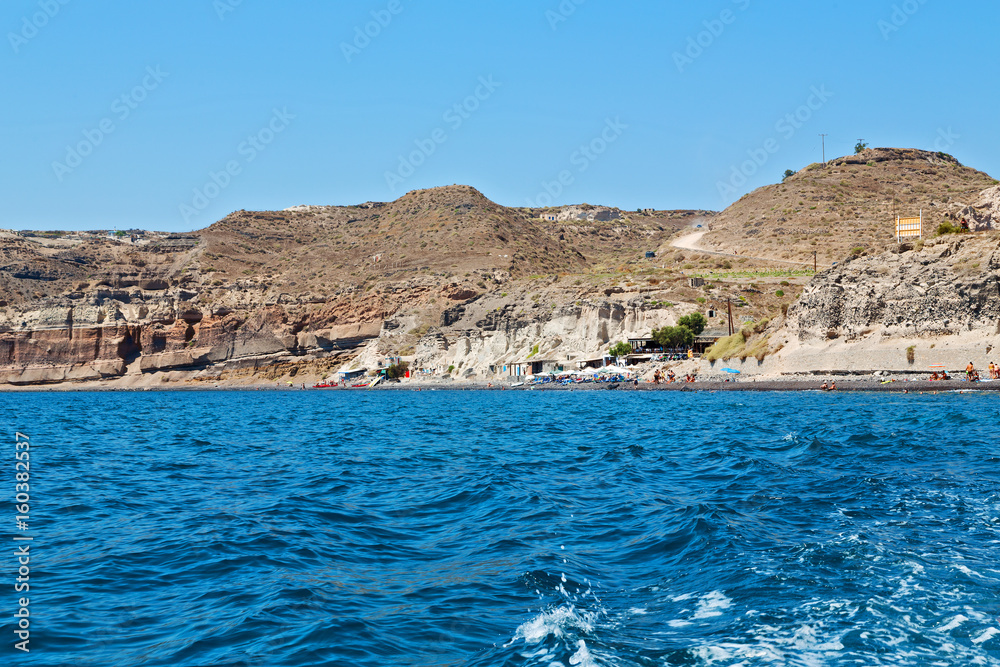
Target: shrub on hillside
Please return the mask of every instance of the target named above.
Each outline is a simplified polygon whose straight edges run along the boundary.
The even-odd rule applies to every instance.
[[[947,234],[958,233],[962,233],[966,231],[960,225],[956,225],[948,221],[945,221],[940,224],[937,229],[937,236],[941,236]]]
[[[746,339],[741,331],[734,334],[720,339],[704,353],[703,358],[713,362],[722,359],[729,359],[741,353],[745,347]]]
[[[386,379],[391,380],[397,380],[404,377],[408,369],[408,362],[402,361],[397,364],[389,366],[386,370]]]

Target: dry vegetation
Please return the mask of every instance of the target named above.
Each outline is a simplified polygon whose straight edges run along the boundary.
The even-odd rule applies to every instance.
[[[761,188],[743,197],[712,221],[711,232],[702,239],[703,247],[750,255],[809,262],[816,251],[820,262],[827,264],[853,254],[869,254],[881,251],[894,242],[894,215],[916,216],[923,210],[925,235],[933,234],[941,222],[954,220],[961,209],[975,200],[982,191],[998,182],[985,173],[963,166],[950,155],[910,149],[878,148],[830,161],[827,165],[812,164],[778,184]]]

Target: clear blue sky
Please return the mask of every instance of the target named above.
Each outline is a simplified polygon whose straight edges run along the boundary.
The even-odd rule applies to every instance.
[[[0,83],[5,96],[1,111],[0,227],[20,229],[142,228],[183,231],[201,228],[237,209],[278,209],[301,204],[344,204],[391,200],[412,189],[464,182],[505,205],[597,203],[625,207],[722,209],[742,194],[820,159],[823,132],[827,157],[849,154],[860,137],[872,145],[944,149],[968,165],[1000,176],[1000,89],[996,84],[1000,3],[984,0],[846,0],[816,3],[752,0],[639,0],[621,3],[595,0],[359,1],[176,0],[126,3],[97,0],[5,0],[0,9]]]

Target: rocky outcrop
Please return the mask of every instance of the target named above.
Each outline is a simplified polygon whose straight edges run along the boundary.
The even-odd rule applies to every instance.
[[[971,230],[980,231],[1000,229],[1000,184],[983,191],[978,199],[971,205],[961,210],[959,217],[968,221]]]
[[[817,276],[790,311],[790,327],[800,339],[855,339],[877,331],[883,337],[923,335],[946,335],[970,331],[995,332],[1000,318],[1000,246],[996,238],[966,238],[960,235],[947,237],[928,244],[919,250],[909,249],[848,261]]]
[[[514,296],[506,300],[490,294],[443,312],[439,328],[424,335],[415,346],[411,361],[414,367],[442,372],[453,366],[458,377],[483,379],[504,376],[503,367],[532,360],[538,362],[556,362],[568,368],[576,368],[576,362],[601,358],[612,342],[639,336],[648,336],[653,328],[676,324],[679,318],[695,309],[695,305],[666,307],[653,306],[641,297],[623,295],[620,300],[595,298],[574,299],[572,294],[549,291],[542,300]],[[376,367],[382,355],[400,346],[395,338],[405,336],[406,325],[382,331],[380,339],[366,348],[354,363],[358,367]]]
[[[929,372],[931,363],[957,373],[971,360],[979,368],[996,361],[1000,343],[1000,239],[993,233],[948,235],[928,242],[921,248],[904,246],[880,255],[856,258],[817,275],[789,311],[785,325],[769,333],[772,347],[781,349],[761,363],[739,366],[741,370],[765,374],[829,371],[863,372],[888,371]]]
[[[224,367],[249,360],[269,359],[273,362],[306,355],[323,356],[355,349],[379,334],[382,312],[356,302],[352,317],[339,317],[348,305],[325,304],[311,309],[297,302],[281,305],[261,306],[265,294],[243,295],[244,305],[204,307],[192,302],[186,290],[173,289],[166,292],[122,291],[99,289],[85,298],[69,299],[32,311],[7,312],[8,319],[0,319],[0,382],[21,385],[104,379],[132,372],[151,373],[167,370]],[[363,319],[367,312],[376,319]]]

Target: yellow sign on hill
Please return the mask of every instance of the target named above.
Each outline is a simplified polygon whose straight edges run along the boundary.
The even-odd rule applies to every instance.
[[[896,236],[897,242],[901,242],[905,238],[922,238],[922,210],[919,217],[897,217],[896,224]]]

